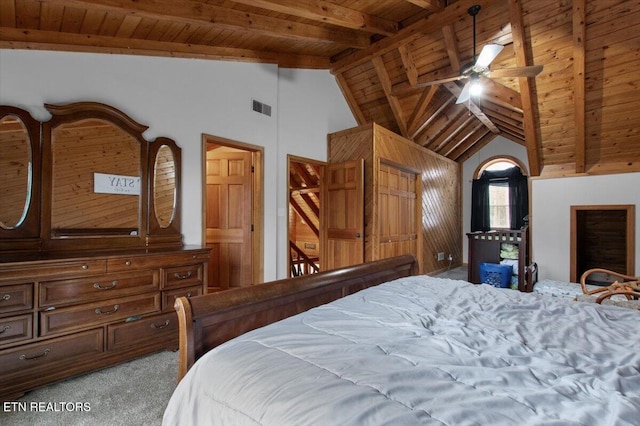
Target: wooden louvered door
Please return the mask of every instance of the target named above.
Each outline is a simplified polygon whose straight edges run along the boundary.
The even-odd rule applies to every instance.
[[[407,254],[413,254],[417,256],[418,251],[419,220],[421,207],[419,203],[417,173],[381,162],[378,168],[377,195],[378,212],[377,217],[377,245],[374,240],[375,259],[387,258]]]
[[[358,160],[341,163],[330,164],[325,167],[322,194],[322,208],[323,216],[322,221],[323,237],[321,263],[321,269],[328,270],[363,263],[364,259],[364,160]]]
[[[207,206],[206,211],[206,246],[212,248],[208,284],[211,291],[252,285],[252,238],[251,233],[252,179],[252,153],[245,151],[224,151],[207,156],[206,185]]]

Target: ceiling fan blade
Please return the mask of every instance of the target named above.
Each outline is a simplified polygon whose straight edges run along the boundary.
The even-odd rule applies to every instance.
[[[427,82],[418,82],[412,87],[417,88],[426,87],[455,81],[459,81],[459,80],[467,78],[467,76],[458,75],[456,76],[440,79]]]
[[[483,48],[475,64],[476,67],[481,68],[487,68],[490,64],[500,53],[504,48],[504,46],[497,44],[486,44]]]
[[[535,65],[533,66],[529,66],[509,68],[494,70],[489,71],[485,76],[493,78],[508,77],[534,77],[538,75],[543,69],[543,65]]]
[[[470,89],[471,83],[467,82],[460,93],[456,101],[456,104],[464,103],[470,99]]]

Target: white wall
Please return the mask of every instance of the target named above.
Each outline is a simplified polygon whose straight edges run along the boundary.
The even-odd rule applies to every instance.
[[[30,111],[36,119],[45,120],[49,118],[43,103],[63,104],[80,101],[95,101],[105,103],[120,109],[135,120],[150,127],[145,136],[149,141],[161,135],[174,139],[182,149],[183,168],[182,197],[183,204],[182,227],[185,244],[201,244],[201,135],[205,133],[264,147],[265,214],[264,227],[265,231],[264,278],[270,280],[285,276],[287,249],[281,242],[286,242],[286,218],[279,214],[286,211],[286,157],[288,153],[323,160],[326,156],[326,134],[354,126],[355,121],[333,77],[328,71],[282,70],[272,65],[187,59],[38,51],[0,50],[0,104],[16,106]],[[272,105],[272,117],[261,115],[250,110],[252,98]]]
[[[539,271],[539,279],[550,279],[569,282],[570,270],[570,208],[574,205],[591,205],[630,204],[636,205],[636,254],[635,260],[636,270],[635,275],[640,274],[640,173],[597,176],[566,177],[549,179],[533,178],[530,185],[532,256],[532,260],[538,263]],[[463,262],[468,263],[468,244],[466,233],[470,232],[471,202],[471,182],[475,171],[482,162],[489,158],[501,155],[514,156],[528,166],[528,159],[525,147],[498,136],[463,164]]]
[[[462,184],[463,186],[462,191],[463,201],[462,205],[463,213],[463,230],[462,234],[463,238],[463,263],[468,263],[468,240],[466,234],[470,232],[471,212],[471,191],[473,176],[474,173],[481,163],[490,158],[498,156],[509,156],[517,158],[528,167],[528,159],[526,149],[524,146],[515,143],[501,136],[498,136],[463,163],[462,172]]]
[[[640,173],[624,174],[544,179],[534,179],[532,183],[532,196],[533,200],[531,224],[534,234],[532,252],[534,259],[539,264],[539,278],[569,281],[570,273],[570,206],[591,205],[635,204],[636,214],[635,223],[636,235],[635,275],[640,275]]]

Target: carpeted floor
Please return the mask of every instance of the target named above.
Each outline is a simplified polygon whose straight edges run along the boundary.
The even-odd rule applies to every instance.
[[[160,425],[165,407],[176,385],[177,369],[177,352],[166,351],[38,389],[28,393],[16,402],[26,402],[28,408],[33,403],[54,403],[53,408],[61,409],[61,402],[81,403],[81,407],[89,407],[90,411],[18,411],[18,407],[8,410],[6,404],[2,405],[0,411],[0,425],[9,426],[35,425],[40,426],[71,426],[80,425],[103,426],[147,426]]]
[[[164,410],[176,385],[177,369],[177,352],[163,352],[45,387],[28,393],[17,402],[26,403],[29,408],[32,402],[45,404],[67,402],[89,405],[90,411],[19,411],[17,406],[0,406],[0,425],[5,426],[78,426],[82,425],[101,426],[160,426]],[[434,276],[446,278],[467,280],[467,267],[457,267],[440,273]]]

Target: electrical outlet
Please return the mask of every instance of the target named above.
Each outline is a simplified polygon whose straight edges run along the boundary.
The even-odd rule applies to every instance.
[[[437,255],[437,260],[439,261],[443,261],[445,258],[445,253],[443,252],[438,252]]]
[[[450,254],[448,256],[448,261],[451,261],[449,262],[453,261],[453,256],[454,255]]]

